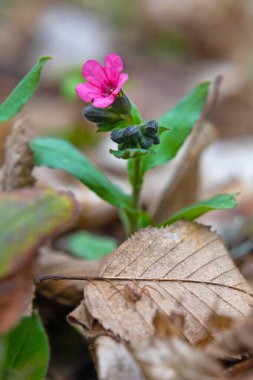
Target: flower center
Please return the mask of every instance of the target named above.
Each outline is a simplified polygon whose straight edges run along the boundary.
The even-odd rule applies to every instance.
[[[107,96],[111,95],[115,88],[113,85],[114,84],[109,83],[108,84],[104,84],[104,86],[102,88],[102,92],[103,92],[105,96]]]

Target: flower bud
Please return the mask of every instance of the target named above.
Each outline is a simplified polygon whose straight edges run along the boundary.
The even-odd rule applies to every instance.
[[[127,139],[128,141],[132,140],[137,143],[141,136],[141,133],[138,127],[136,126],[130,126],[126,128],[125,128],[123,132],[123,135],[126,141]]]
[[[142,129],[143,134],[150,137],[154,137],[158,136],[158,124],[154,119],[143,124],[141,129]]]
[[[82,112],[84,118],[85,118],[89,121],[98,124],[104,124],[115,123],[121,120],[121,117],[112,110],[105,109],[101,108],[97,108],[91,105],[92,106],[85,107]]]
[[[158,145],[156,144],[160,144],[160,139],[158,135],[156,136],[154,136],[153,139],[153,144]]]
[[[131,111],[132,108],[131,103],[125,93],[122,91],[115,99],[114,103],[112,104],[112,108],[116,113],[124,115],[130,115]]]
[[[121,129],[119,130],[116,129],[112,131],[111,136],[112,141],[116,142],[116,143],[120,144],[124,142],[124,138],[123,133],[124,133],[124,129]]]
[[[144,136],[143,135],[139,141],[140,147],[144,149],[147,149],[151,147],[154,143],[154,141],[152,137]]]

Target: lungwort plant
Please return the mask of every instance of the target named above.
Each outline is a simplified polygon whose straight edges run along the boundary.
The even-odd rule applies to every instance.
[[[165,164],[174,158],[196,124],[200,119],[207,100],[210,83],[206,82],[198,85],[193,91],[157,120],[143,120],[136,106],[129,98],[123,89],[123,85],[128,79],[128,74],[122,73],[123,67],[123,62],[119,54],[111,53],[106,57],[104,66],[94,60],[89,60],[83,65],[82,73],[87,82],[76,85],[76,93],[83,101],[93,103],[83,109],[83,117],[96,124],[99,132],[110,132],[111,138],[118,146],[117,150],[110,150],[111,154],[120,159],[128,160],[128,171],[129,181],[132,187],[132,194],[127,194],[117,185],[113,183],[83,154],[67,141],[50,137],[33,139],[31,147],[34,152],[36,164],[53,168],[62,169],[72,174],[100,197],[112,205],[117,207],[127,235],[131,234],[135,231],[148,225],[154,225],[151,217],[141,207],[140,199],[145,173],[149,170]],[[233,195],[221,195],[187,207],[160,225],[168,225],[179,219],[192,220],[211,210],[234,207],[236,203]]]
[[[93,103],[83,109],[83,116],[97,125],[98,132],[110,132],[111,138],[118,146],[116,150],[109,150],[116,158],[127,160],[129,180],[132,187],[132,194],[127,194],[118,186],[110,181],[86,156],[67,141],[50,137],[32,139],[31,145],[36,164],[65,170],[74,176],[104,200],[117,208],[128,235],[148,225],[154,225],[151,217],[142,208],[140,199],[145,173],[149,170],[165,164],[174,158],[196,124],[200,119],[208,97],[209,83],[202,83],[158,120],[143,120],[137,108],[124,91],[123,86],[128,79],[128,74],[122,73],[123,63],[119,55],[112,53],[106,57],[104,66],[91,59],[84,64],[82,74],[87,81],[76,86],[77,95],[84,101]],[[73,222],[75,203],[71,196],[44,189],[40,190],[29,189],[27,190],[0,194],[4,218],[0,230],[2,246],[0,257],[2,264],[1,282],[5,295],[0,304],[2,326],[0,340],[0,379],[30,379],[43,380],[46,372],[49,353],[47,339],[39,318],[36,313],[25,317],[11,330],[23,312],[23,304],[33,280],[37,248],[43,243],[44,238],[52,236],[56,231]],[[42,68],[51,57],[41,57],[0,106],[0,122],[6,122],[17,114],[32,96],[38,87]],[[166,226],[180,219],[192,220],[211,210],[234,207],[236,203],[233,195],[223,194],[187,207],[179,211],[160,225]],[[86,245],[86,255],[94,257],[93,252],[96,248],[98,258],[113,249],[116,243],[104,239],[90,244],[92,237],[87,235],[76,236],[76,244],[71,248],[79,254],[79,245]],[[28,277],[26,268],[30,268]],[[99,251],[103,244],[103,252]],[[12,281],[12,286],[7,285]]]

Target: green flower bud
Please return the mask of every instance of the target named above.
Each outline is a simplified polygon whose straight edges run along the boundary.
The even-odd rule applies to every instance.
[[[143,124],[141,129],[142,129],[143,134],[150,137],[154,137],[158,136],[158,124],[154,119]]]
[[[144,136],[143,135],[139,141],[139,145],[140,143],[141,148],[146,149],[150,148],[154,143],[154,141],[152,137]]]
[[[131,103],[126,95],[122,90],[117,97],[116,97],[114,102],[112,105],[112,109],[118,114],[126,115],[130,115],[131,114],[131,110],[132,108]]]
[[[123,137],[124,135],[125,140],[129,141],[131,140],[137,143],[141,136],[141,133],[138,127],[136,126],[130,126],[126,128],[125,128],[123,132]]]
[[[125,138],[124,139],[123,132],[124,134],[124,129],[121,129],[119,130],[116,129],[112,131],[111,136],[112,141],[113,141],[119,144],[123,143]]]
[[[160,144],[160,139],[158,135],[156,136],[154,136],[153,139],[153,143],[156,145]]]
[[[121,120],[122,120],[121,117],[112,110],[107,109],[97,108],[92,105],[91,106],[85,107],[82,112],[84,118],[85,118],[89,121],[98,124],[104,124],[115,123]]]

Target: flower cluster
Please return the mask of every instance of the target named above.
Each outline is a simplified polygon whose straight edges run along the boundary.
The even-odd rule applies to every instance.
[[[158,134],[158,123],[153,120],[135,125],[134,119],[132,113],[132,105],[125,93],[122,91],[122,87],[128,78],[127,74],[122,73],[123,67],[123,62],[119,55],[112,53],[106,57],[104,66],[94,60],[90,60],[85,63],[83,67],[82,73],[87,82],[76,85],[76,93],[84,102],[92,102],[93,104],[83,109],[83,116],[88,120],[97,124],[99,131],[112,131],[111,135],[111,139],[118,144],[119,151],[129,150],[130,149],[137,150],[139,149],[147,151],[151,146],[160,142]],[[129,159],[129,153],[125,156]],[[110,151],[114,154],[116,151]],[[121,158],[125,157],[123,154]]]
[[[116,129],[112,131],[111,135],[111,139],[118,144],[118,148],[119,150],[140,148],[145,149],[149,149],[152,145],[160,143],[158,132],[158,123],[153,120],[145,123],[139,126],[129,126],[125,128],[121,129]]]
[[[76,86],[76,92],[80,99],[86,102],[92,102],[95,107],[100,108],[107,108],[113,104],[123,85],[128,79],[128,74],[122,73],[123,67],[123,62],[120,56],[114,53],[111,53],[106,57],[104,66],[95,60],[89,60],[83,65],[82,74],[87,81],[86,83],[81,83]]]

